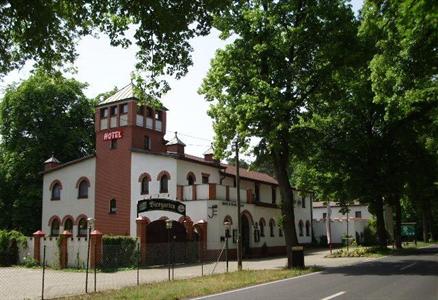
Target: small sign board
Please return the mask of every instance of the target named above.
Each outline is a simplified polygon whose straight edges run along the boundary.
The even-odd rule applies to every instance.
[[[416,234],[416,223],[402,223],[401,226],[401,236],[407,238],[415,238]]]
[[[168,211],[183,215],[185,216],[186,214],[186,205],[178,201],[173,200],[169,199],[157,198],[153,198],[151,199],[147,199],[138,201],[137,206],[137,214],[143,212],[152,211],[157,210]]]

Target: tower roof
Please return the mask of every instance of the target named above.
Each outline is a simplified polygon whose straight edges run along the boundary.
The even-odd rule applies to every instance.
[[[44,164],[53,163],[58,163],[59,165],[60,161],[59,160],[55,158],[53,154],[52,155],[52,156],[44,162]]]
[[[166,143],[166,146],[174,145],[178,145],[187,146],[178,138],[177,133],[176,131],[175,134],[174,138],[170,140],[170,141]]]
[[[113,103],[119,102],[124,100],[133,99],[137,99],[138,101],[139,97],[135,95],[135,86],[131,81],[129,84],[123,87],[119,90],[113,95],[104,100],[98,104],[98,106],[107,105]],[[167,111],[167,108],[160,102],[158,102],[158,106],[159,105],[158,109]]]
[[[112,103],[117,102],[122,100],[136,98],[134,94],[134,85],[131,83],[130,83],[119,90],[113,95],[109,97],[99,104],[99,105],[103,105]]]

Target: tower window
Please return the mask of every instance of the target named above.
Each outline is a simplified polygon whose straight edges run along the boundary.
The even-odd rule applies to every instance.
[[[158,120],[162,120],[162,112],[161,111],[157,111],[155,114],[155,119]]]
[[[260,202],[260,185],[257,183],[255,183],[255,202]]]
[[[113,116],[117,115],[117,106],[112,106],[111,109],[111,116]]]
[[[152,119],[153,115],[153,110],[149,107],[147,107],[146,112],[146,117],[151,117]]]
[[[144,176],[144,177],[141,182],[141,194],[144,195],[149,193],[149,180],[147,176]]]
[[[202,184],[208,184],[209,182],[209,175],[203,174],[202,177]]]
[[[85,179],[81,181],[78,188],[78,198],[88,198],[88,193],[89,185],[87,181]]]
[[[113,149],[117,149],[117,141],[116,139],[112,139],[110,142],[110,147],[111,151]]]
[[[108,108],[103,108],[101,109],[100,110],[100,117],[103,118],[107,118],[108,116]]]
[[[120,110],[121,114],[125,114],[128,113],[128,104],[123,104],[121,105],[120,106]]]
[[[61,190],[62,188],[60,183],[55,183],[52,188],[51,199],[52,200],[60,200],[61,194]]]
[[[145,136],[144,141],[144,148],[147,150],[151,150],[151,140],[149,136]]]
[[[110,206],[109,213],[111,214],[115,214],[117,211],[116,201],[115,199],[111,199],[110,202]]]

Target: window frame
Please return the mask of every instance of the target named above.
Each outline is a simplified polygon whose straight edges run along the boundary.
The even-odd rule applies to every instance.
[[[110,117],[113,117],[118,115],[118,107],[116,104],[115,106],[111,106],[110,109]]]
[[[129,112],[129,108],[128,103],[126,103],[118,105],[120,106],[119,108],[120,114],[127,114]],[[125,110],[126,107],[126,112]]]
[[[169,176],[167,174],[163,174],[160,178],[160,187],[159,192],[162,193],[168,193],[169,190],[168,187]]]
[[[143,195],[148,195],[150,191],[149,188],[149,183],[150,181],[148,177],[146,176],[144,176],[141,181],[140,188],[140,194]],[[144,188],[145,186],[145,182],[146,184],[146,189]]]
[[[54,183],[51,189],[51,201],[57,201],[61,200],[61,193],[62,187],[61,183],[57,181],[57,182]],[[55,195],[55,189],[57,189],[58,193],[58,195]]]
[[[109,214],[116,214],[117,212],[117,202],[115,198],[114,198],[110,200],[109,205]]]
[[[105,108],[101,108],[100,111],[100,117],[101,119],[105,119],[108,118],[109,114],[109,110],[108,107],[103,107]]]
[[[88,199],[89,195],[89,183],[86,179],[82,179],[78,185],[78,199]],[[81,193],[81,185],[82,187],[84,183],[85,184],[86,192],[85,194]]]
[[[77,236],[80,237],[86,237],[88,234],[88,223],[87,218],[83,217],[78,221],[77,226]],[[81,224],[83,220],[85,224],[85,228],[81,228]],[[85,234],[84,232],[85,229]]]
[[[58,237],[60,234],[60,226],[61,226],[60,222],[58,218],[54,218],[51,223],[50,226],[50,237]],[[57,229],[57,233],[55,235],[54,232],[54,224],[57,224],[58,225]]]

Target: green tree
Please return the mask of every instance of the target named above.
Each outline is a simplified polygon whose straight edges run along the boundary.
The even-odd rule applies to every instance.
[[[0,76],[23,65],[26,61],[32,61],[49,71],[73,62],[77,56],[76,45],[80,37],[92,34],[103,34],[109,37],[111,45],[128,48],[133,42],[126,35],[130,28],[135,31],[134,40],[139,49],[137,55],[138,60],[137,67],[138,71],[148,71],[139,80],[141,88],[149,90],[156,97],[169,88],[166,83],[157,78],[162,75],[174,75],[178,78],[184,75],[192,62],[190,54],[192,50],[188,40],[196,36],[208,34],[211,26],[211,14],[230,3],[230,1],[209,1],[194,0],[190,1],[178,0],[173,1],[157,0],[142,1],[108,0],[89,1],[85,0],[51,0],[19,1],[8,0],[0,2]]]
[[[279,185],[282,198],[281,208],[288,258],[288,267],[292,266],[291,246],[298,244],[296,233],[289,164],[300,120],[308,115],[314,105],[336,93],[333,78],[346,62],[347,46],[355,33],[353,11],[342,1],[237,1],[234,5],[214,19],[214,24],[222,33],[222,39],[233,35],[236,39],[224,49],[217,52],[210,69],[199,91],[212,103],[208,114],[214,119],[215,139],[215,149],[217,157],[222,157],[226,148],[238,134],[241,145],[253,136],[261,139],[258,147],[270,156]]]
[[[71,79],[66,79],[59,74],[50,75],[38,70],[34,75],[19,84],[8,87],[0,105],[0,109],[1,159],[0,202],[4,212],[0,218],[0,227],[20,230],[27,234],[41,227],[42,176],[38,173],[43,170],[43,162],[53,154],[62,162],[69,161],[93,152],[94,146],[94,122],[93,103],[86,98],[82,92],[86,85]]]

